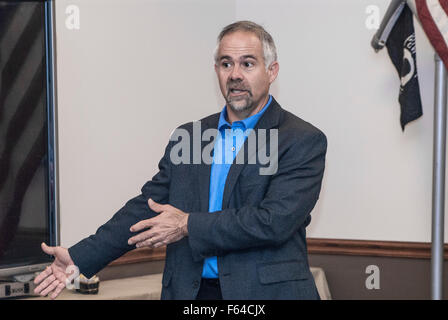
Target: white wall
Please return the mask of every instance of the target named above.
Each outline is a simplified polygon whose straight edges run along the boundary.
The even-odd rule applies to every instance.
[[[375,30],[366,29],[366,6],[377,5],[383,16],[389,0],[296,0],[241,0],[237,1],[197,0],[158,1],[152,0],[58,0],[56,4],[60,190],[61,243],[67,247],[93,232],[106,221],[130,198],[138,194],[141,186],[154,174],[170,133],[179,124],[197,119],[220,110],[224,104],[215,79],[212,56],[216,37],[222,27],[236,20],[247,19],[263,24],[274,37],[279,52],[280,74],[271,91],[282,106],[322,129],[328,137],[327,167],[320,199],[314,211],[308,235],[312,237],[354,239],[413,241],[430,241],[431,217],[433,68],[433,52],[421,28],[417,25],[417,52],[424,116],[406,127],[404,134],[399,126],[398,77],[385,49],[376,55],[369,45]],[[80,8],[80,30],[69,30],[66,26],[66,7],[73,4]]]

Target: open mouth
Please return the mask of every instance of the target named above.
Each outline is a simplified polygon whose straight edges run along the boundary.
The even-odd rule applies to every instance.
[[[229,90],[229,94],[232,96],[236,96],[243,95],[249,92],[247,90],[239,89],[238,89],[233,88]]]

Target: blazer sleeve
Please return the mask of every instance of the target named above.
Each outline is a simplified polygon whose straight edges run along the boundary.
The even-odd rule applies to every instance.
[[[257,207],[246,206],[236,209],[225,209],[212,214],[205,212],[194,212],[189,215],[188,226],[188,237],[194,260],[198,261],[210,256],[220,256],[230,251],[241,250],[256,247],[278,245],[289,239],[305,222],[318,199],[324,171],[327,142],[325,135],[320,130],[317,134],[313,134],[294,143],[278,160],[278,170],[272,177],[266,193],[263,199]]]
[[[136,234],[129,231],[130,227],[141,220],[152,218],[158,214],[150,209],[147,202],[150,197],[160,203],[167,203],[169,198],[169,190],[171,178],[171,168],[169,158],[169,154],[172,142],[169,142],[165,150],[165,154],[158,164],[159,171],[155,176],[142,187],[140,195],[130,200],[107,222],[98,229],[95,234],[84,239],[68,249],[70,256],[82,274],[89,278],[95,274],[107,265],[127,252],[135,248],[135,245],[128,245],[128,239]]]

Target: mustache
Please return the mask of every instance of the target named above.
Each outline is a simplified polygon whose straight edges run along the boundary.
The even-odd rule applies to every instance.
[[[227,84],[227,93],[229,94],[231,90],[237,90],[246,91],[251,95],[252,95],[250,87],[244,84],[244,83],[232,81],[228,81]]]

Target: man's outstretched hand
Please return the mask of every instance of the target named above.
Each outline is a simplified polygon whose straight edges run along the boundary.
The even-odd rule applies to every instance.
[[[168,204],[164,205],[156,203],[152,199],[148,199],[148,204],[153,211],[160,213],[156,217],[149,219],[140,221],[131,227],[131,232],[141,232],[128,240],[129,245],[135,244],[138,247],[146,246],[156,248],[174,242],[178,241],[188,235],[187,223],[189,214],[186,213]],[[43,242],[41,246],[44,252],[55,257],[55,261],[35,278],[34,282],[37,286],[33,292],[42,296],[46,296],[51,293],[50,298],[55,299],[67,285],[67,280],[70,275],[69,266],[74,266],[74,262],[71,258],[67,249],[62,247],[49,247]],[[148,228],[150,230],[141,231]]]
[[[45,296],[52,293],[50,297],[54,300],[62,291],[66,285],[66,281],[69,275],[66,273],[69,266],[74,265],[74,263],[71,258],[67,249],[62,247],[49,247],[43,242],[41,246],[44,252],[55,257],[54,262],[49,266],[35,278],[34,282],[37,286],[34,290],[35,293],[40,295]]]
[[[149,228],[149,230],[144,231],[129,239],[128,244],[131,245],[136,244],[136,247],[141,247],[146,246],[155,248],[178,241],[188,235],[187,223],[189,214],[186,213],[168,204],[159,204],[149,198],[148,204],[151,209],[159,214],[156,217],[140,221],[130,228],[130,232],[138,232]]]

